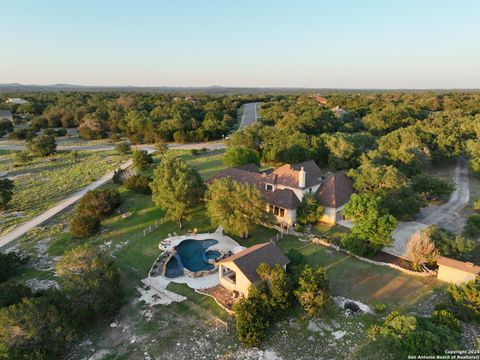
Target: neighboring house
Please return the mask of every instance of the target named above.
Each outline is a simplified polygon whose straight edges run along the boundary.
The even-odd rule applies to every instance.
[[[21,105],[22,104],[30,103],[28,101],[20,98],[9,98],[5,101],[8,103]]]
[[[0,110],[0,120],[7,120],[13,122],[13,117],[11,112],[9,111],[11,110]]]
[[[346,177],[345,172],[337,172],[324,179],[322,172],[312,159],[298,164],[287,164],[268,172],[260,172],[257,167],[253,164],[227,169],[207,180],[207,185],[219,178],[230,178],[238,182],[245,183],[256,186],[262,193],[265,199],[267,210],[273,214],[280,225],[285,226],[292,226],[296,223],[297,215],[297,209],[305,195],[309,193],[315,194],[330,216],[323,217],[326,222],[334,223],[341,218],[339,213],[353,192],[351,180]]]
[[[440,256],[437,260],[438,270],[437,278],[443,281],[455,284],[461,284],[469,281],[474,280],[480,275],[480,266],[474,264],[470,262],[464,262],[445,257]]]
[[[257,271],[260,264],[265,263],[272,267],[278,263],[285,270],[289,260],[273,242],[269,242],[256,245],[239,252],[218,262],[219,284],[228,290],[234,292],[237,297],[242,296],[247,297],[251,285],[256,285],[259,279]]]
[[[320,202],[325,208],[325,213],[321,220],[326,223],[332,224],[336,224],[339,220],[343,220],[343,216],[341,212],[353,193],[353,181],[346,176],[346,171],[338,171],[328,176],[324,181],[322,185],[317,192],[316,195]]]
[[[323,97],[319,94],[314,94],[313,97],[313,99],[319,103],[319,104],[326,105],[328,101],[327,99]]]
[[[347,114],[348,114],[348,112],[342,108],[337,105],[337,106],[331,109],[331,110],[337,117],[342,118]]]

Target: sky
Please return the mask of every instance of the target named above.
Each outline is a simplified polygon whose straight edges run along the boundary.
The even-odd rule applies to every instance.
[[[480,88],[480,0],[206,0],[41,0],[0,0],[0,83],[159,86],[303,87],[322,88]]]

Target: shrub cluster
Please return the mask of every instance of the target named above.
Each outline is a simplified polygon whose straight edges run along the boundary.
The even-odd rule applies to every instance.
[[[143,194],[151,194],[151,190],[150,185],[151,179],[145,176],[138,174],[139,175],[134,175],[126,179],[123,184],[128,190],[130,190]]]

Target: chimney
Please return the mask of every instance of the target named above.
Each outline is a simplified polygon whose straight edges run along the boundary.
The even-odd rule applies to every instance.
[[[306,183],[306,173],[303,166],[302,166],[299,172],[299,188],[304,188]]]

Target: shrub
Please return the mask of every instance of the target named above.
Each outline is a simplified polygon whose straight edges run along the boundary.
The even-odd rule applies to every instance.
[[[141,150],[135,149],[132,154],[133,162],[134,165],[136,169],[140,171],[145,170],[149,168],[153,162],[153,158],[151,154],[150,154],[145,150]]]
[[[195,156],[199,154],[199,153],[198,149],[191,149],[191,154]]]
[[[30,139],[28,139],[26,143],[27,150],[31,153],[38,156],[46,156],[54,154],[56,151],[56,147],[57,145],[54,137],[47,135],[41,135]]]
[[[428,231],[420,231],[413,235],[409,241],[407,245],[407,255],[408,259],[412,262],[413,268],[418,271],[426,264],[432,264],[436,263],[437,257],[439,256],[439,252],[436,248],[434,241],[430,237]]]
[[[480,198],[479,198],[475,200],[474,203],[474,207],[475,211],[480,212]]]
[[[25,265],[28,261],[28,257],[19,254],[15,252],[8,253],[0,253],[0,283],[8,280],[11,276],[15,274],[18,269]]]
[[[131,152],[131,147],[130,143],[126,142],[120,142],[116,144],[115,149],[119,154],[127,154]]]
[[[55,135],[58,137],[61,137],[67,135],[67,130],[64,128],[60,128],[55,131]]]
[[[0,179],[0,209],[5,209],[12,198],[13,196],[14,182],[11,180],[7,178],[2,178],[4,179]]]
[[[9,306],[21,302],[24,298],[32,297],[32,292],[30,288],[23,285],[23,284],[12,282],[14,281],[11,281],[0,284],[0,308]]]
[[[382,313],[386,311],[387,305],[383,303],[377,303],[372,306],[372,307],[374,311],[378,313]]]
[[[252,163],[259,165],[260,163],[260,159],[258,154],[256,151],[242,147],[229,147],[224,155],[223,160],[226,166],[232,167],[239,166]]]
[[[90,215],[102,219],[109,215],[113,213],[115,209],[119,206],[121,202],[121,198],[118,190],[109,188],[103,188],[87,192],[81,199],[79,204],[77,208],[77,213],[85,215]]]
[[[252,285],[249,291],[249,296],[236,302],[234,307],[236,322],[236,332],[239,339],[245,345],[252,347],[259,347],[263,341],[267,336],[270,324],[269,319],[268,300],[265,294],[261,292]]]
[[[81,324],[85,324],[89,321],[104,317],[113,315],[119,308],[122,302],[122,291],[120,283],[120,277],[117,269],[114,265],[112,258],[87,245],[83,245],[66,252],[61,260],[57,263],[56,270],[59,277],[65,295],[69,302],[70,316]]]
[[[464,254],[468,254],[472,251],[476,244],[475,242],[464,237],[460,235],[455,235],[446,231],[446,230],[438,228],[434,225],[430,225],[426,231],[430,237],[435,243],[436,246],[439,250],[441,255],[449,257],[457,258],[461,258]]]
[[[321,205],[319,201],[317,200],[313,194],[308,194],[303,197],[302,201],[297,210],[297,219],[299,223],[305,225],[309,223],[314,223],[319,222],[322,217],[324,213],[325,209]]]
[[[424,200],[431,200],[437,198],[444,198],[450,194],[454,190],[454,186],[447,181],[441,178],[433,176],[429,174],[420,174],[413,177],[412,187],[415,192],[419,193]]]
[[[147,177],[142,175],[133,175],[125,180],[123,184],[127,189],[134,191],[138,193],[147,194],[151,194],[151,189],[149,185],[151,180]]]
[[[32,129],[23,128],[21,129],[17,129],[12,133],[9,135],[9,139],[16,140],[22,140],[33,139],[36,135],[35,131]]]
[[[157,152],[161,155],[164,155],[168,150],[168,145],[166,142],[160,141],[155,143],[154,147],[156,151]]]
[[[319,266],[313,268],[306,264],[298,280],[298,287],[294,292],[295,296],[297,297],[298,301],[309,317],[318,316],[327,314],[331,311],[333,304],[329,291],[329,283],[326,270]]]
[[[466,283],[459,285],[453,285],[449,286],[447,291],[452,301],[462,317],[466,321],[473,320],[480,321],[480,279],[478,278],[474,281],[470,281]]]
[[[14,159],[16,164],[23,164],[28,163],[30,159],[29,155],[27,151],[18,151],[14,153]]]
[[[467,236],[473,237],[475,238],[480,236],[480,214],[474,214],[469,217],[465,226],[464,231]]]
[[[101,226],[101,222],[99,218],[93,215],[84,214],[80,213],[76,213],[70,223],[70,233],[74,236],[78,238],[86,238],[92,236],[100,231]]]

